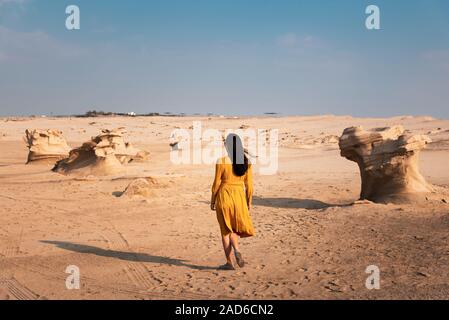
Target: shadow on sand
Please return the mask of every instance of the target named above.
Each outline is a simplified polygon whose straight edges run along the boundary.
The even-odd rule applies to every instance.
[[[348,207],[354,204],[353,202],[345,204],[331,204],[323,202],[318,200],[310,199],[282,198],[266,198],[255,196],[253,198],[252,204],[256,206],[260,206],[276,208],[298,209],[315,210],[324,209],[332,207]],[[211,201],[199,201],[202,203],[209,205]]]
[[[68,242],[60,241],[51,241],[41,240],[40,242],[42,243],[54,245],[62,249],[75,252],[80,253],[94,254],[98,256],[105,257],[114,258],[128,261],[153,263],[187,267],[196,270],[217,270],[213,267],[193,265],[185,262],[185,260],[175,259],[170,258],[161,256],[155,256],[144,253],[138,253],[112,250],[104,249],[92,246]]]
[[[255,196],[253,199],[253,205],[277,208],[287,208],[304,209],[311,210],[322,209],[337,206],[335,205],[326,203],[318,200],[308,199],[283,198],[264,198]]]

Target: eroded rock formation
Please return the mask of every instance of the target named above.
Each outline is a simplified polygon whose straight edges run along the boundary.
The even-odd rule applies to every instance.
[[[129,142],[125,142],[123,138],[127,131],[123,128],[119,128],[112,130],[102,130],[102,133],[96,137],[91,140],[96,143],[98,147],[108,147],[112,148],[115,155],[119,161],[123,164],[133,161],[143,161],[149,159],[149,153],[141,150],[135,147]]]
[[[185,150],[189,148],[189,138],[188,138],[179,132],[179,129],[176,129],[171,135],[169,140],[169,144],[171,148],[172,151]]]
[[[158,184],[156,180],[152,178],[141,178],[134,180],[130,183],[122,194],[121,196],[124,197],[132,198],[139,197],[150,198],[155,195],[154,194],[154,187]]]
[[[424,194],[432,191],[432,186],[425,181],[424,177],[419,173],[418,160],[419,153],[431,140],[425,135],[413,135],[404,131],[403,126],[395,126],[390,128],[378,128],[367,131],[360,127],[353,127],[345,129],[339,141],[340,150],[342,156],[358,164],[361,176],[361,193],[360,198],[376,202],[402,202],[411,200],[419,194]]]
[[[25,133],[24,139],[29,149],[29,151],[27,163],[38,161],[49,161],[53,162],[67,157],[71,149],[63,136],[61,131],[57,130],[37,130],[39,129],[31,130],[27,129]]]
[[[92,175],[110,175],[120,173],[125,169],[122,165],[134,160],[146,160],[149,154],[134,147],[130,144],[124,142],[123,135],[127,132],[122,128],[114,130],[102,130],[101,134],[91,139],[91,141],[84,143],[81,147],[71,150],[68,158],[58,161],[52,171],[64,174],[69,174],[73,172]]]

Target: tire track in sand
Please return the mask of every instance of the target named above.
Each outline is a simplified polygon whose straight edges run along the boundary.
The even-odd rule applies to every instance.
[[[123,269],[136,288],[138,288],[138,292],[147,298],[154,299],[158,299],[162,298],[169,299],[208,299],[207,295],[193,293],[179,292],[167,289],[162,280],[154,275],[153,271],[150,270],[139,257],[139,253],[134,252],[131,248],[124,234],[117,230],[111,221],[107,221],[111,228],[105,228],[101,234],[106,241],[110,250],[121,252],[126,251],[124,254],[130,254],[134,261],[127,261],[125,260]]]
[[[14,278],[6,280],[0,280],[0,289],[1,289],[16,300],[35,300],[39,299],[39,295],[38,295],[22,284]]]
[[[4,270],[4,268],[0,268],[0,287],[7,295],[12,296],[16,300],[35,300],[39,299],[39,295],[38,295],[28,288],[19,282],[14,276],[16,268]],[[19,234],[10,238],[5,241],[6,245],[4,249],[1,253],[7,264],[11,261],[6,261],[6,259],[16,258],[20,253],[20,248],[22,240],[23,234],[23,227]]]
[[[107,291],[113,293],[122,294],[128,297],[131,295],[136,299],[172,299],[204,299],[208,296],[193,294],[183,294],[185,293],[178,294],[169,291],[165,292],[150,292],[142,289],[141,285],[138,287],[134,284],[119,282],[115,282],[110,284],[106,284],[94,278],[92,278],[83,273],[81,277],[81,283],[87,286],[81,290],[85,290],[90,287],[92,288],[96,288],[103,292]],[[55,270],[48,267],[48,264],[41,262],[31,262],[24,265],[19,265],[15,263],[16,268],[28,272],[35,274],[47,282],[51,287],[55,283],[64,284],[68,275],[61,268],[60,272],[55,272]],[[40,299],[45,299],[45,297],[40,297]],[[0,288],[2,288],[1,283]]]
[[[130,280],[138,287],[143,287],[144,290],[153,290],[161,285],[163,281],[156,277],[151,270],[148,269],[139,259],[139,254],[132,251],[128,242],[124,235],[116,229],[114,225],[109,221],[110,228],[107,228],[106,232],[101,233],[104,239],[105,239],[109,249],[113,251],[123,252],[130,255],[135,261],[130,261],[124,260],[124,270]]]
[[[18,236],[12,237],[6,237],[5,241],[6,245],[2,251],[0,251],[0,254],[5,261],[5,262],[9,262],[7,260],[18,256],[20,252],[20,244],[22,240],[23,231],[23,227]],[[0,281],[3,280],[9,280],[13,278],[14,276],[14,271],[12,270],[5,270],[5,268],[0,268]]]

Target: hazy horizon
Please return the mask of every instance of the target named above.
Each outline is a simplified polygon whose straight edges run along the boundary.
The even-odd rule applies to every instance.
[[[109,115],[88,116],[87,118],[116,117],[128,117],[131,119],[135,117],[185,117],[189,118],[202,117],[210,117],[215,118],[219,117],[232,118],[232,117],[239,118],[267,118],[310,117],[310,118],[317,117],[350,117],[360,119],[389,119],[410,117],[417,118],[430,118],[438,120],[449,120],[448,118],[435,116],[430,114],[401,114],[385,116],[368,116],[364,115],[319,113],[313,114],[285,114],[281,113],[239,114],[234,113],[232,114],[214,114],[210,113],[206,114],[197,113],[189,114],[187,113],[155,112],[155,114],[150,114],[153,112],[138,114],[134,116],[125,114],[125,112],[119,112]],[[24,115],[18,114],[4,115],[0,115],[0,118],[70,118],[75,117],[84,118],[86,114],[36,114]]]
[[[388,1],[384,0],[312,1],[205,1],[158,0],[148,1],[96,1],[0,0],[0,116],[55,115],[83,114],[89,110],[112,112],[208,114],[245,116],[276,112],[282,115],[349,115],[359,117],[388,117],[410,115],[449,118],[449,1],[440,0]],[[69,31],[65,27],[65,7],[73,4],[79,6],[81,13],[81,29]],[[366,30],[365,25],[365,8],[371,4],[379,6],[381,14],[381,30]]]

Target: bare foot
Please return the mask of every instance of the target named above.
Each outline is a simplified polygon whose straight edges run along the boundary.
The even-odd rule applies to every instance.
[[[236,251],[235,252],[235,256],[237,263],[239,266],[239,267],[243,268],[245,264],[245,262],[243,258],[241,253]]]

